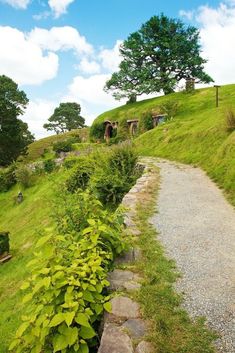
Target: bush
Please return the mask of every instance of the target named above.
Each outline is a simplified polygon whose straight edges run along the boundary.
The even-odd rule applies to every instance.
[[[9,243],[9,232],[0,232],[0,257],[1,257],[9,253],[9,248],[10,250]]]
[[[122,231],[119,214],[112,215],[103,209],[101,204],[89,193],[65,194],[64,197],[66,207],[60,217],[64,232],[58,235],[56,231],[51,229],[36,244],[35,258],[28,265],[31,270],[31,275],[28,281],[23,284],[22,289],[28,291],[22,302],[29,303],[28,312],[22,317],[23,322],[16,332],[16,336],[9,348],[13,352],[60,352],[67,353],[71,352],[88,353],[90,347],[96,346],[98,342],[97,328],[104,310],[110,311],[111,307],[109,301],[110,297],[106,294],[108,285],[107,276],[114,254],[119,253],[124,249],[123,240],[120,235]],[[71,221],[71,211],[74,215],[75,227]],[[84,209],[88,211],[82,213]],[[65,224],[69,225],[67,229]]]
[[[143,114],[143,115],[140,121],[139,126],[139,131],[142,133],[149,130],[153,129],[154,125],[153,127],[153,120],[152,115],[150,112],[148,113]]]
[[[66,169],[70,169],[74,167],[78,162],[78,157],[69,157],[65,159],[63,163],[63,165]]]
[[[62,152],[68,152],[72,151],[72,145],[74,142],[74,140],[72,139],[65,139],[67,140],[59,141],[53,144],[53,151],[54,151],[58,154]]]
[[[225,127],[227,132],[231,132],[235,130],[235,114],[233,110],[232,109],[228,109],[226,113],[225,120]]]
[[[9,190],[12,186],[16,184],[16,180],[15,171],[16,167],[13,163],[10,167],[2,169],[2,171],[0,168],[0,192],[5,192]]]
[[[54,171],[56,167],[56,163],[54,159],[48,159],[44,161],[43,164],[45,172],[50,173]]]
[[[168,101],[166,102],[160,106],[161,112],[167,114],[166,120],[170,120],[170,119],[175,117],[178,112],[179,108],[179,103],[177,102],[172,101]]]
[[[66,182],[66,186],[68,191],[73,193],[79,189],[85,190],[89,182],[91,176],[94,171],[94,166],[95,162],[93,158],[88,156],[82,156],[77,158],[77,162],[70,175]]]
[[[17,182],[24,188],[28,188],[28,187],[32,186],[33,182],[33,174],[32,169],[24,165],[18,166],[15,172]]]
[[[104,140],[105,128],[105,127],[103,122],[96,122],[91,126],[90,131],[90,137],[92,141],[96,142],[97,140],[102,141]]]

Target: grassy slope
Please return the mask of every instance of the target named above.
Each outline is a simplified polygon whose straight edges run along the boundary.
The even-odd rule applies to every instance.
[[[169,100],[177,101],[180,105],[177,115],[172,121],[140,136],[136,140],[136,145],[140,154],[145,155],[157,156],[192,164],[198,165],[204,169],[212,179],[216,181],[220,187],[225,190],[231,202],[235,205],[235,132],[229,133],[225,131],[225,112],[227,108],[232,107],[235,109],[235,85],[228,85],[220,88],[220,104],[219,108],[215,108],[215,89],[211,88],[198,90],[193,94],[178,93],[167,96],[156,98],[117,108],[105,113],[98,117],[96,121],[102,122],[106,119],[123,121],[125,119],[137,118],[141,119],[141,116],[148,111],[157,110],[160,105]]]
[[[81,129],[73,130],[71,131],[63,134],[55,135],[50,136],[36,141],[29,145],[28,150],[28,154],[24,159],[25,162],[31,162],[36,160],[40,158],[43,154],[45,149],[50,150],[51,149],[53,144],[58,141],[63,140],[74,135],[79,134],[82,140],[87,141],[89,132],[89,128],[85,128]],[[52,157],[53,155],[51,156],[49,151],[47,158],[48,157]]]
[[[18,205],[14,204],[14,199],[19,189],[18,185],[7,193],[0,193],[0,230],[6,231],[10,231],[10,235],[12,260],[0,266],[0,277],[1,281],[0,292],[0,310],[1,314],[0,319],[0,353],[6,353],[10,341],[20,323],[20,318],[24,308],[21,303],[22,294],[19,288],[28,274],[28,270],[25,266],[33,256],[34,245],[39,236],[38,231],[51,224],[50,213],[51,203],[55,195],[54,187],[64,176],[57,172],[49,176],[40,177],[35,185],[23,192],[25,199],[22,204]]]

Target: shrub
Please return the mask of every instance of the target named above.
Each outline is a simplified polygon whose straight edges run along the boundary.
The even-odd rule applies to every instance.
[[[104,126],[103,122],[96,122],[91,126],[90,131],[90,136],[91,140],[96,142],[97,140],[102,141],[103,141],[104,137],[105,130],[105,126]]]
[[[65,139],[67,140],[59,141],[53,144],[53,151],[54,151],[58,154],[62,152],[68,152],[72,151],[72,144],[74,143],[73,139]]]
[[[235,114],[233,110],[234,109],[228,109],[225,116],[225,123],[226,131],[231,132],[235,130]]]
[[[85,190],[87,186],[91,176],[94,170],[94,166],[95,162],[93,158],[88,156],[81,156],[77,158],[77,162],[71,173],[71,174],[67,180],[66,183],[67,190],[73,193],[79,189]]]
[[[9,349],[17,353],[26,352],[67,352],[89,353],[89,347],[94,347],[98,341],[98,336],[96,330],[104,309],[110,311],[109,297],[106,293],[106,289],[109,284],[107,276],[114,254],[123,250],[123,240],[120,235],[121,234],[120,217],[116,214],[111,217],[98,201],[89,193],[65,194],[67,209],[63,212],[64,224],[70,219],[71,210],[70,205],[72,205],[72,212],[75,212],[74,205],[81,221],[76,223],[75,229],[70,221],[71,232],[67,232],[64,227],[64,233],[57,236],[57,232],[51,229],[36,244],[35,258],[28,265],[31,269],[31,276],[28,281],[23,284],[22,289],[28,290],[22,302],[30,303],[26,314],[22,318],[23,322],[17,331],[16,336]],[[88,211],[83,213],[84,217],[80,214],[80,206]],[[89,209],[96,210],[92,214]]]
[[[16,182],[15,170],[16,168],[15,164],[12,164],[10,167],[0,170],[0,192],[5,192],[9,190]]]
[[[9,232],[0,232],[0,257],[1,257],[9,253]]]
[[[78,157],[69,157],[65,159],[63,163],[63,165],[66,169],[70,169],[74,167],[78,162]]]
[[[15,172],[17,182],[24,188],[28,188],[28,187],[32,186],[33,182],[33,174],[32,169],[24,165],[20,165],[22,166],[18,166]]]
[[[140,132],[142,133],[149,130],[153,129],[153,120],[152,115],[149,111],[148,113],[143,114],[141,121],[140,119],[139,128]]]
[[[56,163],[54,159],[48,159],[44,161],[43,160],[43,164],[45,172],[50,173],[54,171],[56,167]]]
[[[175,117],[178,112],[179,108],[179,103],[177,102],[172,101],[168,101],[166,102],[160,106],[161,112],[167,114],[166,120],[170,120],[170,119]]]

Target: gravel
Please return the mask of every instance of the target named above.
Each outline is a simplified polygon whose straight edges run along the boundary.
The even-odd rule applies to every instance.
[[[192,317],[203,316],[207,318],[208,325],[219,333],[220,337],[215,343],[219,352],[230,353],[235,353],[235,210],[225,199],[222,193],[212,181],[206,176],[204,172],[197,168],[160,160],[157,164],[161,171],[161,184],[158,199],[158,213],[154,215],[151,221],[155,226],[168,255],[175,260],[178,268],[182,274],[182,278],[176,283],[176,289],[184,294],[184,301],[183,305]]]

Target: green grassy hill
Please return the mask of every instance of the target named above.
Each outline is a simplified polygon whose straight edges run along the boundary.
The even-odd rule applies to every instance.
[[[140,155],[153,156],[157,156],[186,163],[197,165],[204,169],[208,174],[226,193],[233,205],[235,205],[235,131],[231,132],[226,131],[226,111],[230,108],[235,109],[235,85],[228,85],[220,88],[219,94],[220,98],[219,104],[219,108],[215,108],[215,88],[210,88],[197,90],[191,94],[187,94],[182,92],[143,101],[123,106],[107,112],[99,116],[95,121],[92,128],[93,129],[107,119],[120,122],[121,132],[129,133],[124,129],[126,120],[136,118],[140,120],[140,136],[135,140],[136,146]],[[178,111],[173,120],[143,134],[144,126],[144,122],[152,112],[157,112],[161,113],[161,106],[167,102],[177,102],[179,105]]]

